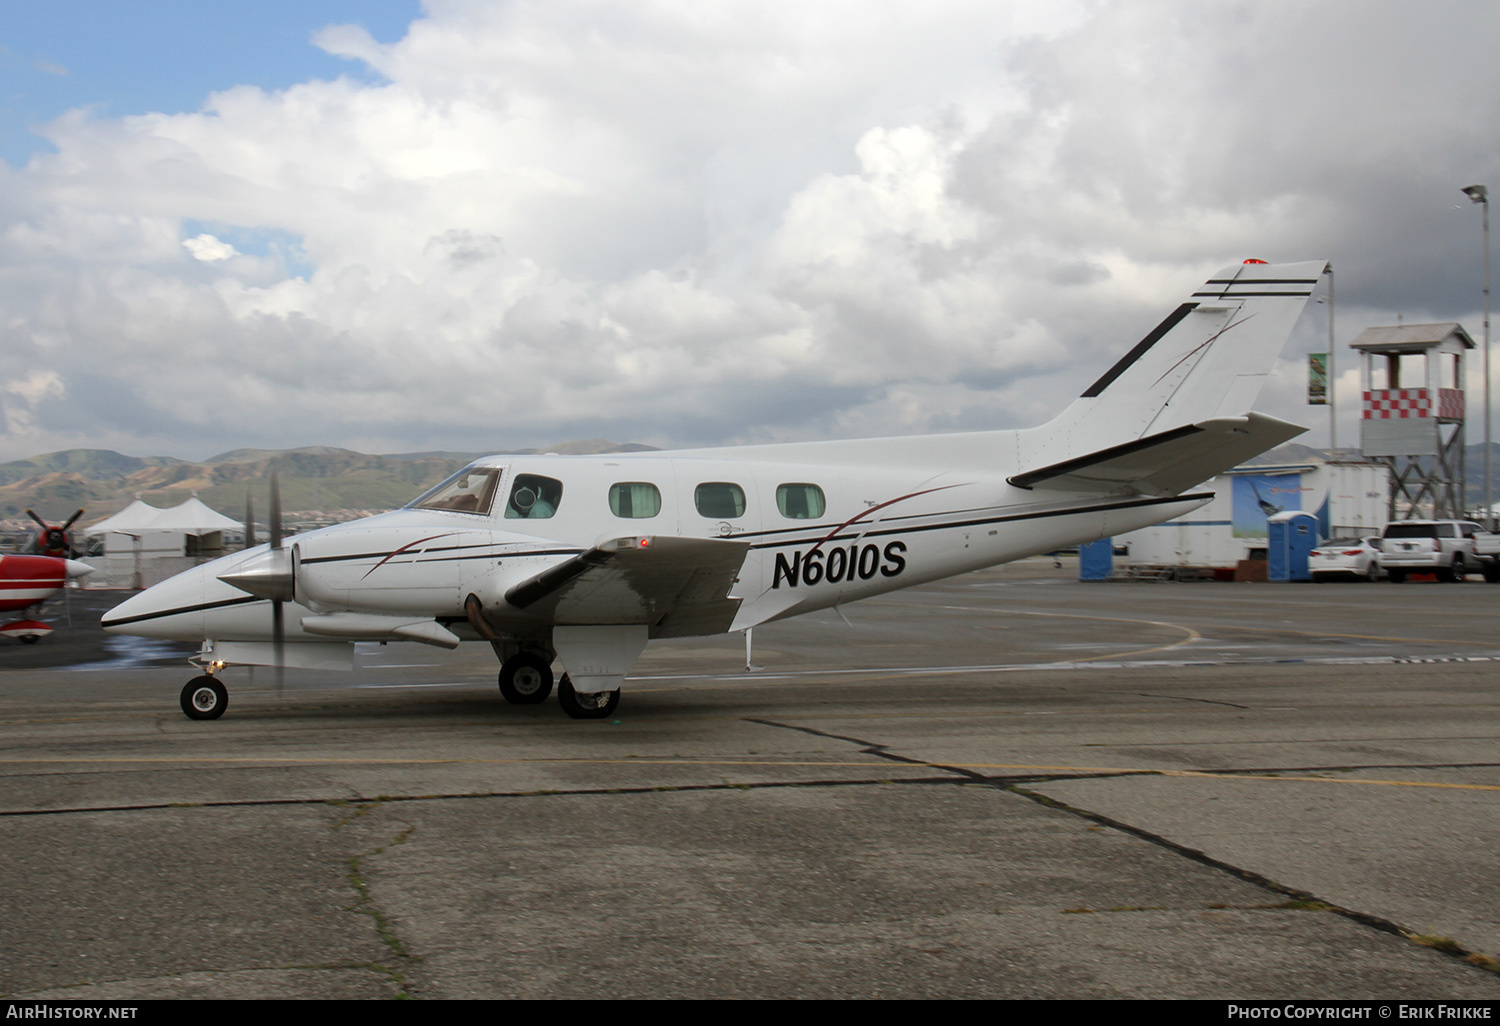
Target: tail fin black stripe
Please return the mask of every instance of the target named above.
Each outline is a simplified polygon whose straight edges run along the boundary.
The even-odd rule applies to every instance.
[[[1298,284],[1315,285],[1319,282],[1317,278],[1215,278],[1207,280],[1206,284],[1232,284],[1247,285]]]
[[[1198,303],[1184,303],[1175,310],[1081,395],[1085,398],[1097,397],[1113,382],[1193,310],[1197,307]]]
[[[1310,291],[1297,292],[1279,291],[1242,291],[1227,288],[1223,291],[1200,291],[1193,294],[1195,298],[1208,298],[1227,299],[1261,297],[1280,297],[1305,298],[1311,295]]]

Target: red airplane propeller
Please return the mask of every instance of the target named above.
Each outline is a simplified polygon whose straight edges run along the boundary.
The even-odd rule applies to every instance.
[[[25,512],[42,528],[33,539],[33,546],[37,552],[44,555],[62,558],[71,558],[73,551],[68,530],[85,513],[84,509],[77,510],[66,522],[59,526],[49,524],[29,508]]]

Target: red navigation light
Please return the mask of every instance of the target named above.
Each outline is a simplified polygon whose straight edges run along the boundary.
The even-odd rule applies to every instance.
[[[1252,258],[1243,261],[1244,264],[1249,265],[1267,265],[1268,261]]]
[[[641,537],[639,542],[640,547],[644,548],[650,546],[650,539],[646,537]]]

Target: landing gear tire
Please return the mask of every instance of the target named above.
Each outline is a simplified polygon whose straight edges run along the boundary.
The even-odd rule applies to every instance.
[[[602,719],[612,714],[618,706],[620,695],[619,689],[604,692],[582,693],[575,691],[568,676],[564,674],[558,686],[558,695],[559,703],[568,716],[575,719]]]
[[[527,652],[522,652],[506,660],[500,669],[498,681],[500,691],[506,700],[513,704],[535,704],[543,702],[551,693],[554,681],[550,665],[543,657]]]
[[[228,703],[227,689],[211,675],[202,675],[188,682],[182,690],[180,698],[181,707],[186,716],[195,720],[209,720],[216,719],[223,715]]]
[[[40,639],[40,635],[23,635],[19,636],[19,641],[23,644],[36,644]]]

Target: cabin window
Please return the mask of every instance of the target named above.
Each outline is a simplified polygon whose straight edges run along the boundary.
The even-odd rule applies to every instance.
[[[483,514],[489,513],[494,499],[501,472],[497,469],[483,469],[467,468],[417,498],[409,506],[413,508],[447,510]]]
[[[655,484],[635,482],[613,484],[609,490],[609,503],[611,511],[615,516],[625,518],[650,518],[658,515],[661,508],[661,493]]]
[[[777,505],[782,516],[791,519],[814,519],[822,517],[826,509],[825,497],[821,488],[814,484],[781,484],[777,489]]]
[[[505,511],[505,517],[509,519],[517,518],[544,519],[554,515],[560,502],[563,486],[559,480],[537,475],[519,474],[515,479]]]
[[[737,484],[721,482],[712,482],[698,485],[695,491],[695,503],[698,513],[703,517],[719,519],[731,519],[743,516],[746,506],[744,490]]]

